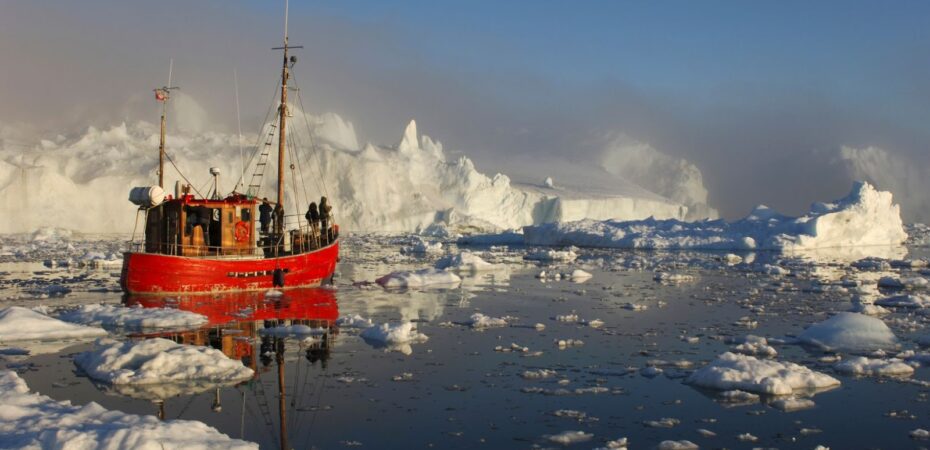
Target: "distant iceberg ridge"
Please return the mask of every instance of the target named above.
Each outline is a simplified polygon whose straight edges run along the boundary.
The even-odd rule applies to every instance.
[[[737,221],[711,220],[688,222],[676,219],[614,220],[585,220],[527,226],[523,228],[523,243],[529,245],[596,247],[636,249],[701,250],[731,250],[735,251],[770,250],[790,252],[832,248],[878,246],[900,246],[908,239],[902,219],[899,206],[893,202],[892,193],[877,190],[868,182],[855,182],[850,193],[846,197],[830,203],[814,203],[807,214],[799,217],[784,216],[763,205],[757,207],[746,217]],[[508,234],[508,239],[512,241],[514,236]],[[494,241],[490,235],[487,241]]]
[[[399,143],[393,146],[359,145],[353,124],[332,113],[306,117],[293,106],[295,128],[290,135],[298,144],[304,181],[297,189],[315,199],[324,194],[330,197],[337,220],[343,230],[359,232],[422,232],[446,235],[451,231],[490,232],[552,222],[567,222],[589,219],[599,220],[680,219],[690,218],[688,207],[616,177],[617,185],[629,186],[609,191],[562,186],[557,174],[539,174],[539,185],[517,184],[504,174],[489,176],[478,171],[470,158],[463,156],[449,161],[441,143],[418,133],[415,120],[408,124]],[[134,207],[126,200],[130,187],[152,185],[157,179],[158,126],[147,121],[102,128],[88,127],[82,134],[44,139],[26,152],[22,147],[5,145],[0,134],[0,214],[17,219],[0,221],[0,233],[24,233],[51,226],[91,233],[130,233],[136,216]],[[211,186],[210,167],[220,167],[220,192],[229,192],[240,177],[242,163],[236,134],[194,131],[178,126],[168,134],[167,151],[198,191],[206,196]],[[172,192],[178,173],[168,164],[166,168],[166,190]],[[250,144],[261,143],[268,130],[261,134],[243,137],[246,159]],[[298,204],[290,197],[286,206],[302,214],[307,204]],[[273,180],[262,187],[265,193],[275,192]],[[247,167],[243,179],[248,186],[251,172]],[[277,170],[271,160],[266,175]]]

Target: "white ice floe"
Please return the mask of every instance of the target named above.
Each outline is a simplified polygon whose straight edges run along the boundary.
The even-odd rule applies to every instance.
[[[870,316],[879,316],[891,313],[891,311],[881,306],[872,303],[868,303],[864,302],[854,301],[851,308],[847,312],[863,314]]]
[[[368,328],[373,326],[371,319],[365,318],[357,314],[352,315],[340,317],[336,322],[339,327],[350,328]]]
[[[100,328],[83,326],[62,321],[30,309],[15,306],[0,309],[0,343],[34,340],[41,341],[94,338],[104,336],[108,333]]]
[[[564,251],[548,249],[549,250],[539,250],[528,253],[524,255],[524,259],[545,262],[569,262],[574,261],[578,257],[577,253],[570,249]]]
[[[585,282],[593,277],[592,274],[581,269],[576,269],[571,272],[568,278],[573,281],[577,283]]]
[[[432,286],[437,287],[452,287],[457,285],[461,282],[461,278],[455,274],[450,272],[433,268],[429,268],[416,271],[397,271],[381,277],[376,280],[376,283],[386,288],[412,288]]]
[[[524,240],[527,245],[574,245],[584,247],[638,248],[659,249],[773,250],[798,251],[836,247],[902,245],[907,238],[898,205],[893,204],[891,192],[878,191],[866,182],[856,182],[849,195],[832,203],[814,203],[807,215],[796,218],[781,215],[764,206],[759,206],[745,218],[731,223],[722,220],[687,222],[672,219],[664,220],[649,219],[632,221],[606,221],[588,220],[548,223],[524,227]]]
[[[786,398],[782,398],[772,401],[770,405],[780,410],[787,412],[791,412],[808,409],[815,407],[817,405],[812,400],[805,398],[790,397]]]
[[[111,384],[151,384],[187,381],[235,382],[250,378],[253,374],[252,369],[244,366],[240,361],[229,358],[219,350],[207,347],[179,344],[167,339],[156,338],[141,341],[109,342],[99,341],[92,350],[76,355],[73,361],[91,378]]]
[[[898,278],[890,276],[884,276],[879,279],[878,284],[879,287],[891,289],[926,289],[930,284],[930,280],[922,277],[904,277]]]
[[[360,335],[364,339],[390,346],[394,345],[426,342],[429,338],[424,334],[419,332],[413,322],[400,322],[402,323],[392,324],[387,323],[371,327],[364,330]]]
[[[790,395],[798,391],[811,391],[829,388],[840,385],[839,380],[827,375],[793,363],[756,359],[755,357],[726,352],[708,365],[694,372],[686,378],[685,382],[700,387],[723,390],[731,390],[736,389],[772,395]]]
[[[890,307],[915,308],[930,308],[930,295],[912,294],[902,294],[881,299],[876,301],[875,304]]]
[[[505,265],[489,263],[474,253],[468,251],[464,251],[456,255],[452,255],[441,259],[436,263],[435,267],[439,269],[458,272],[469,272],[473,273],[506,269]]]
[[[430,242],[417,237],[415,242],[412,246],[402,247],[401,252],[405,254],[443,254],[443,246],[441,242]]]
[[[126,307],[115,305],[89,304],[58,314],[59,318],[68,322],[112,328],[194,328],[206,324],[208,320],[206,316],[192,312],[169,308],[156,308]]]
[[[909,434],[910,438],[924,440],[930,439],[930,431],[923,429],[917,428],[919,429],[912,430]]]
[[[477,329],[481,329],[497,327],[503,327],[508,326],[508,322],[506,318],[500,318],[488,316],[481,313],[474,313],[466,323],[471,327]]]
[[[565,431],[555,435],[546,435],[545,438],[552,442],[564,445],[568,445],[591,440],[595,435],[581,431]]]
[[[746,355],[759,356],[770,358],[776,357],[778,353],[776,349],[769,345],[767,339],[763,337],[752,335],[747,335],[741,338],[734,339],[734,343],[739,344],[732,348],[732,351]]]
[[[658,450],[698,450],[699,446],[691,441],[685,440],[666,440],[659,443],[657,447]]]
[[[556,339],[554,341],[555,345],[561,349],[565,349],[569,347],[573,347],[585,345],[582,340],[574,339]]]
[[[680,424],[680,420],[675,418],[663,418],[656,420],[649,420],[642,422],[645,426],[653,428],[671,428],[676,426]]]
[[[848,374],[870,376],[908,376],[914,373],[914,368],[900,359],[875,359],[859,356],[861,357],[853,357],[837,363],[833,367],[837,372]]]
[[[692,275],[679,273],[657,272],[654,276],[654,280],[663,283],[672,284],[685,283],[694,281],[695,277]]]
[[[11,371],[1,371],[0,376],[0,404],[4,405],[0,427],[0,447],[13,448],[110,449],[122,448],[159,449],[259,449],[256,444],[230,438],[199,421],[181,420],[162,421],[153,416],[142,416],[107,410],[93,402],[83,406],[74,406],[69,401],[58,402],[46,396],[30,392],[24,380]]]
[[[868,352],[876,350],[893,348],[897,345],[897,340],[894,334],[882,320],[861,314],[842,312],[822,322],[810,326],[798,336],[798,340],[802,343],[813,345],[828,351],[838,350],[856,352]]]
[[[743,405],[757,403],[760,401],[760,395],[740,390],[729,390],[721,392],[718,396],[721,402],[734,405]]]
[[[619,439],[607,441],[603,447],[598,447],[593,450],[627,450],[628,446],[628,439],[625,437]]]
[[[531,380],[535,380],[549,378],[557,375],[558,374],[555,370],[545,369],[540,369],[536,370],[529,370],[522,372],[520,376],[525,379]]]

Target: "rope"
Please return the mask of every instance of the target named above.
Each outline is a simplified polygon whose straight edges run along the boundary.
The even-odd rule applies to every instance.
[[[252,162],[258,154],[260,154],[263,135],[265,137],[265,125],[268,121],[275,104],[275,98],[277,97],[279,85],[276,79],[274,86],[271,103],[270,103],[258,135],[254,145],[255,149],[252,153],[248,161],[245,165],[245,167],[251,166]],[[243,178],[238,186],[244,187],[244,179]],[[253,170],[253,178],[255,172]]]
[[[165,156],[181,177],[187,184],[189,186],[201,197],[204,197],[200,192],[187,177],[183,174],[169,154],[165,151]]]
[[[321,160],[317,151],[316,141],[314,140],[312,131],[307,114],[304,113],[304,120],[307,130],[307,134],[310,141],[310,146],[311,152],[316,160],[317,164],[316,165],[322,192],[329,198],[331,197],[326,187],[325,181],[323,177]],[[301,92],[296,77],[292,71],[292,76],[297,92],[298,103],[303,114],[304,110]],[[332,212],[333,223],[336,223],[336,214]]]

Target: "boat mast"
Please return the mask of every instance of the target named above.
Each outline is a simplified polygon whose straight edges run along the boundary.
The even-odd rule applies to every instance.
[[[288,57],[288,50],[292,48],[304,48],[301,46],[288,46],[288,1],[286,0],[285,5],[284,42],[283,47],[275,48],[273,50],[283,50],[283,56],[281,86],[281,93],[279,109],[279,136],[277,190],[277,203],[283,210],[284,204],[284,189],[286,138],[287,96],[287,84],[289,76],[289,69],[296,61],[296,57]],[[275,219],[275,232],[280,236],[284,231],[283,217]]]
[[[166,126],[167,106],[170,95],[170,90],[177,89],[177,87],[172,87],[171,82],[173,67],[173,58],[169,63],[169,71],[168,84],[164,87],[155,89],[156,95],[156,100],[161,101],[163,106],[160,123],[159,159],[159,166],[158,170],[159,180],[159,186],[164,190],[164,165],[166,154],[165,150],[166,132]]]

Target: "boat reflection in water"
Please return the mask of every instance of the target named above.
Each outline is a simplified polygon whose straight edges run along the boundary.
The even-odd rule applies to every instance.
[[[253,395],[266,425],[272,426],[266,393],[259,378],[261,374],[277,370],[279,436],[281,448],[288,448],[285,379],[285,351],[297,347],[311,366],[320,361],[321,369],[325,370],[338,329],[336,323],[339,313],[335,291],[327,288],[289,289],[269,295],[264,292],[245,292],[174,297],[124,296],[123,305],[151,308],[173,308],[205,315],[209,322],[197,329],[130,334],[129,339],[167,338],[181,344],[208,346],[221,350],[227,357],[241,361],[255,372],[253,379],[236,384],[242,396],[242,421],[240,436],[244,433],[244,421],[247,391]],[[230,384],[192,383],[125,387],[121,386],[98,386],[102,389],[122,395],[153,401],[158,405],[158,417],[165,419],[165,401],[170,398],[193,395],[212,390],[216,391],[212,409],[216,412],[221,411],[220,389]],[[304,331],[312,330],[309,334],[285,336],[279,332],[268,332],[277,327],[296,325]]]

